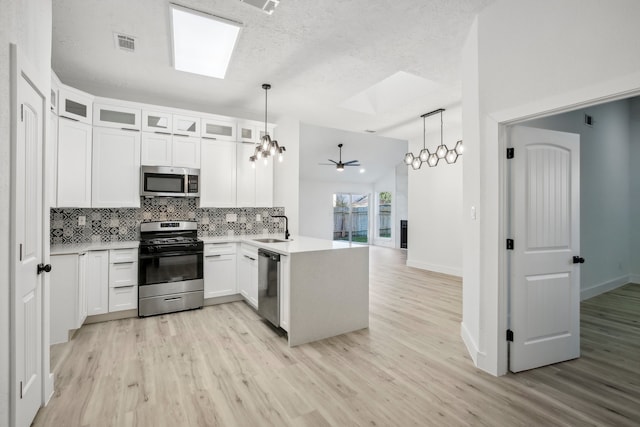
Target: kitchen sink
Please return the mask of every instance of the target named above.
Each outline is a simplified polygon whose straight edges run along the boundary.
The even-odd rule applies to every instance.
[[[286,240],[271,238],[261,238],[259,239],[253,239],[254,241],[262,243],[280,243],[289,242]]]

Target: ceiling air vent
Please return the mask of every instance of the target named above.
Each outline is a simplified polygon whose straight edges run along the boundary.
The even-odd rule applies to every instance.
[[[279,0],[240,0],[240,1],[248,4],[258,8],[270,15],[271,15],[279,3]]]
[[[134,37],[122,34],[114,33],[115,47],[128,52],[135,52],[135,43],[136,39]]]

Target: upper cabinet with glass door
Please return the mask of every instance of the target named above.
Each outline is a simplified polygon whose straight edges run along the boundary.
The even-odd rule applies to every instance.
[[[209,118],[202,118],[202,137],[207,139],[233,141],[236,141],[236,120],[209,117]]]
[[[168,135],[173,133],[173,117],[172,113],[164,112],[143,110],[142,115],[142,130],[146,132],[151,132]]]
[[[142,110],[133,108],[108,104],[96,103],[94,106],[94,125],[97,126],[115,128],[126,130],[139,131],[141,127],[140,125],[141,111]]]
[[[77,121],[92,125],[92,106],[94,98],[92,95],[64,85],[59,86],[58,99],[58,116]]]
[[[201,134],[200,129],[201,120],[197,117],[192,117],[177,115],[173,114],[173,134],[179,136],[191,136],[200,137]]]

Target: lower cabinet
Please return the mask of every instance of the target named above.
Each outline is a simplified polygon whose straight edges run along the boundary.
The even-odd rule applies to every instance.
[[[87,297],[87,315],[96,315],[108,313],[109,308],[109,251],[105,250],[93,251],[88,252],[87,267],[86,293]]]
[[[75,254],[51,255],[52,270],[50,274],[50,340],[51,344],[67,342],[69,337],[69,331],[77,329],[83,324],[87,314],[86,287],[87,265],[87,253]]]
[[[138,297],[138,250],[134,248],[132,249],[113,249],[109,251],[109,294],[108,298],[109,304],[109,312],[137,309]]]
[[[255,308],[258,308],[258,259],[257,248],[252,246],[241,244],[240,256],[238,262],[238,289],[247,302]]]
[[[204,298],[211,298],[230,295],[238,293],[237,282],[236,243],[223,243],[219,244],[206,244],[204,251],[204,264],[203,268],[204,282]]]

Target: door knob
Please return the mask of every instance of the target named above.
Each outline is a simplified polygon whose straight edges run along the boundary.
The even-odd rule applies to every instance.
[[[41,274],[43,272],[47,272],[47,273],[51,271],[52,267],[50,264],[38,264],[37,267],[37,274]]]
[[[585,259],[583,257],[577,256],[573,256],[573,263],[576,264],[580,263],[581,264],[585,262]]]

